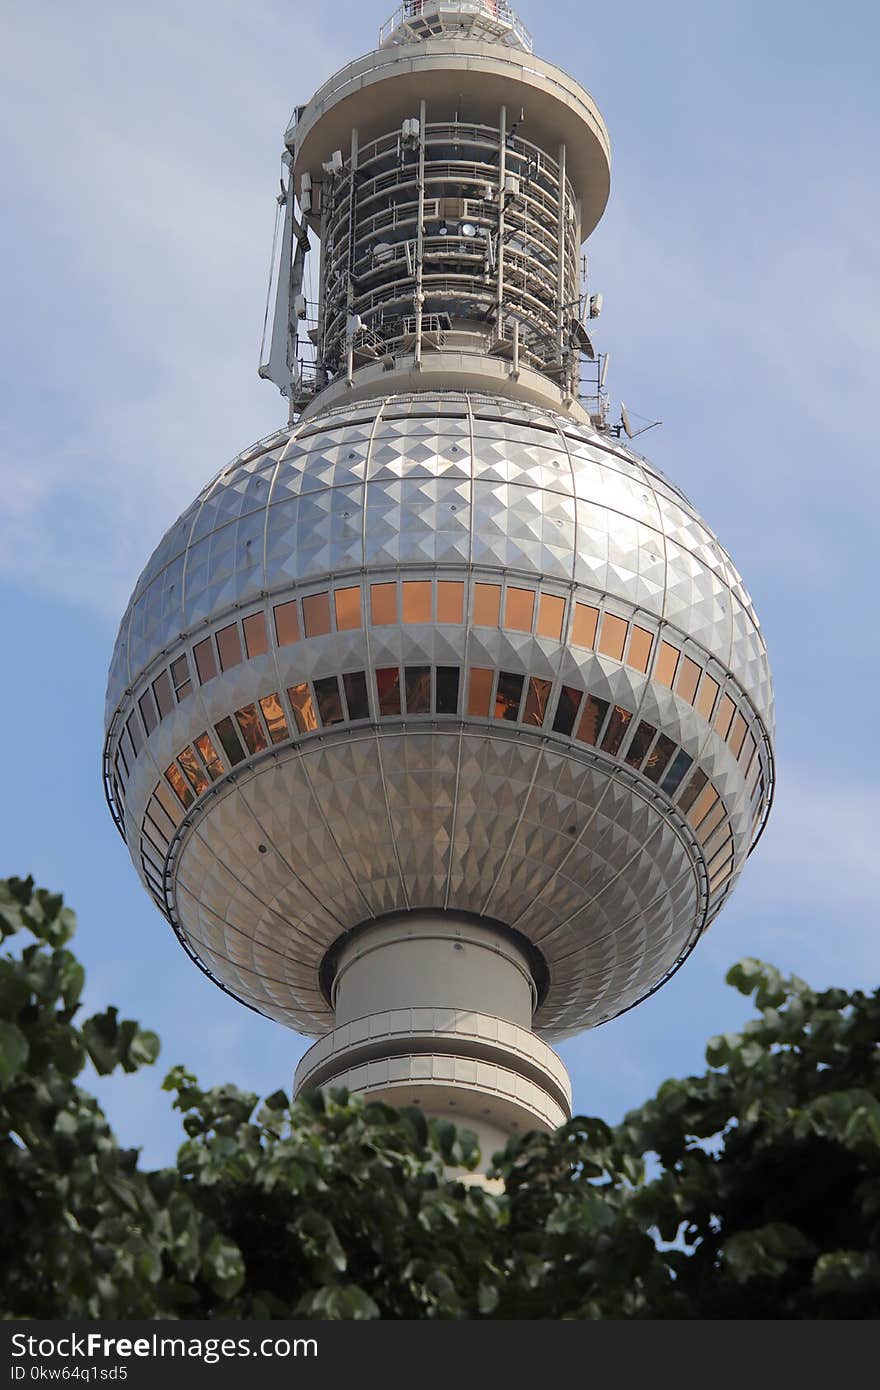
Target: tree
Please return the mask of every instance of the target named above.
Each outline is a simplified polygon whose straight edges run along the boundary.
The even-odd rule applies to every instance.
[[[417,1112],[362,1102],[344,1092],[312,1093],[294,1104],[279,1090],[263,1102],[230,1086],[206,1091],[181,1067],[165,1079],[186,1134],[174,1168],[144,1172],[136,1150],[120,1149],[97,1103],[77,1082],[89,1060],[101,1074],[154,1063],[159,1039],[111,1009],[78,1022],[84,971],[68,946],[76,921],[61,899],[21,879],[0,882],[0,940],[29,943],[0,957],[0,1311],[5,1317],[628,1318],[651,1317],[870,1317],[880,1311],[880,997],[834,990],[818,993],[754,960],[733,967],[729,982],[755,1000],[759,1013],[741,1034],[711,1041],[706,1075],[668,1083],[618,1127],[579,1117],[554,1134],[517,1137],[495,1160],[503,1195],[446,1179],[445,1166],[473,1167],[478,1158],[474,1135]]]

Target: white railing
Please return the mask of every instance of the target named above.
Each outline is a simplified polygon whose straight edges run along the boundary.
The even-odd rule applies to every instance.
[[[426,20],[431,16],[438,16],[442,19],[445,15],[460,14],[488,20],[493,28],[506,29],[529,52],[533,51],[533,39],[526,27],[505,0],[405,0],[380,30],[379,47],[391,41],[401,28],[405,30],[411,20]]]

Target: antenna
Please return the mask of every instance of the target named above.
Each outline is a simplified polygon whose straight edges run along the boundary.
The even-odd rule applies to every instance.
[[[601,361],[601,367],[599,381],[600,390],[604,391],[606,384],[607,377],[610,359],[610,353],[605,353]]]
[[[625,404],[621,401],[621,420],[618,429],[618,437],[621,430],[627,435],[628,439],[632,440],[649,431],[661,425],[663,421],[657,420],[649,423],[638,429],[633,428],[630,415]]]

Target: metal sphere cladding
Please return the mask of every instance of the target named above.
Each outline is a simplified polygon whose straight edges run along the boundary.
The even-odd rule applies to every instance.
[[[333,1026],[318,974],[326,952],[349,928],[395,911],[440,906],[511,925],[538,948],[548,973],[534,1028],[555,1039],[617,1015],[657,987],[687,954],[731,890],[763,821],[771,782],[771,690],[764,641],[737,571],[712,533],[677,488],[621,445],[556,414],[487,398],[412,396],[368,401],[308,421],[244,453],[218,476],[167,533],[138,582],[117,641],[107,698],[108,754],[126,839],[141,877],[195,959],[223,986],[262,1012],[311,1035]]]

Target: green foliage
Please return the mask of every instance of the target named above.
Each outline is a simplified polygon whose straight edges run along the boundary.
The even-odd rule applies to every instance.
[[[110,1009],[79,1022],[83,969],[68,948],[76,920],[60,898],[14,878],[0,884],[0,940],[14,948],[0,958],[0,1315],[21,1317],[604,1318],[874,1317],[880,1306],[880,996],[834,990],[819,993],[757,961],[743,961],[728,974],[729,984],[754,1000],[758,1014],[741,1032],[710,1041],[705,1075],[664,1083],[656,1096],[614,1129],[595,1119],[577,1118],[557,1132],[513,1138],[495,1160],[500,1192],[447,1179],[447,1169],[472,1169],[479,1160],[475,1135],[417,1111],[364,1103],[342,1091],[308,1094],[292,1105],[283,1090],[260,1100],[229,1085],[205,1091],[184,1067],[172,1068],[164,1082],[185,1134],[175,1167],[150,1173],[139,1168],[137,1151],[120,1148],[98,1106],[76,1081],[89,1061],[99,1073],[132,1072],[157,1060],[159,1039]]]

